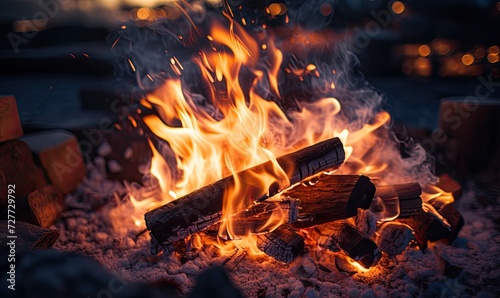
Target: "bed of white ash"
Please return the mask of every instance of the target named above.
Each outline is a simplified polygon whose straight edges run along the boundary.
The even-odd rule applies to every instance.
[[[77,192],[66,197],[68,209],[56,224],[61,234],[54,246],[57,250],[92,256],[106,268],[132,282],[154,282],[167,280],[179,286],[182,294],[187,294],[194,285],[195,279],[200,272],[217,264],[224,266],[246,297],[461,297],[473,296],[482,297],[499,297],[500,263],[500,204],[485,207],[478,204],[473,191],[466,191],[456,204],[465,219],[465,225],[453,245],[447,245],[441,242],[433,243],[424,251],[412,246],[402,254],[392,258],[384,256],[377,266],[364,273],[342,262],[333,253],[321,251],[309,251],[289,264],[283,264],[266,256],[250,257],[240,250],[233,257],[219,256],[219,249],[213,246],[193,245],[190,252],[182,256],[177,254],[156,256],[150,255],[150,243],[148,234],[136,235],[138,231],[115,231],[110,221],[110,210],[116,207],[116,201],[125,195],[125,187],[120,183],[107,180],[99,167],[89,166],[89,178],[80,187]],[[119,211],[125,225],[129,215],[126,207]]]

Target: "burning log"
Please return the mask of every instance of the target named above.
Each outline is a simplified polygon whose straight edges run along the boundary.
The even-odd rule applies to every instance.
[[[399,204],[399,216],[397,217],[403,218],[418,214],[419,211],[422,210],[422,202],[421,195],[422,191],[420,185],[417,183],[406,183],[408,184],[391,185],[377,186],[375,196],[381,198],[384,203],[385,207],[389,207],[394,204],[395,204],[394,199],[397,199]]]
[[[375,192],[375,187],[368,177],[359,175],[326,175],[318,180],[316,184],[310,185],[304,183],[284,192],[282,196],[299,199],[301,203],[297,222],[293,223],[293,228],[302,228],[337,220],[349,218],[356,215],[358,208],[365,209],[369,208]]]
[[[390,222],[382,225],[377,241],[379,249],[390,256],[394,256],[400,254],[406,249],[413,238],[413,233],[411,229],[406,225],[394,222]]]
[[[16,139],[22,136],[23,132],[20,120],[16,101],[14,97],[9,95],[0,95],[0,142]]]
[[[316,226],[310,231],[309,235],[319,246],[334,252],[341,250],[352,259],[356,261],[364,267],[368,268],[376,265],[381,257],[381,253],[378,248],[376,243],[372,240],[364,235],[353,226],[343,219],[336,221]]]
[[[269,224],[274,218],[275,220],[287,223],[292,223],[297,220],[299,200],[286,199],[278,202],[263,202],[253,205],[246,210],[235,214],[232,218],[231,229],[233,234],[238,235],[247,235],[250,233],[255,233],[266,232],[275,225]]]
[[[33,153],[35,160],[44,170],[51,183],[59,188],[63,195],[76,190],[77,186],[85,176],[86,172],[85,166],[78,142],[76,138],[73,134],[63,130],[51,130],[25,135],[21,140],[27,143]]]
[[[59,231],[55,229],[47,229],[24,222],[20,221],[16,221],[15,226],[15,234],[16,248],[20,250],[41,249],[47,248],[53,245],[59,236]],[[14,234],[9,234],[8,232],[11,227],[9,227],[9,221],[0,221],[0,236],[7,241],[2,241],[1,249],[7,248],[8,236],[12,236]]]
[[[439,182],[435,185],[446,192],[450,192],[453,196],[456,201],[462,194],[462,189],[461,185],[450,176],[447,174],[443,174],[439,176]]]
[[[214,223],[218,222],[221,216],[225,191],[234,187],[235,183],[235,176],[230,176],[201,188],[187,195],[145,214],[146,227],[151,231],[152,238],[156,238],[159,243],[176,241],[201,230]],[[277,162],[288,176],[290,185],[298,182],[308,177],[326,170],[338,168],[346,158],[342,142],[337,138],[333,138],[277,158]],[[252,177],[261,173],[272,173],[275,165],[269,161],[235,174],[240,182],[251,187],[252,183]],[[268,190],[260,189],[251,189],[249,197],[242,198],[246,203],[246,207],[255,201],[262,201],[289,185],[281,185]],[[358,206],[353,206],[355,212]],[[267,193],[267,197],[262,195]]]
[[[414,231],[415,238],[422,249],[427,249],[427,241],[433,242],[445,238],[449,237],[451,234],[451,228],[440,216],[428,211],[422,210],[416,215],[412,216],[408,218],[402,218],[397,220],[400,222],[406,224]]]
[[[304,239],[291,228],[287,225],[282,225],[271,232],[263,234],[258,236],[257,244],[258,248],[270,256],[281,262],[288,263],[292,261],[298,256],[302,254],[304,250]]]
[[[464,225],[464,219],[457,209],[455,207],[453,203],[447,204],[438,209],[438,213],[450,224],[451,228],[450,234],[446,238],[446,243],[451,244],[456,239],[460,231]]]

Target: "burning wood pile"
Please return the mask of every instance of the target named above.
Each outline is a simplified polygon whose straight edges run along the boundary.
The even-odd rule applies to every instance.
[[[235,181],[247,188],[248,200],[253,201],[246,209],[237,211],[230,216],[231,223],[222,234],[226,242],[236,238],[253,236],[259,249],[280,262],[289,263],[305,252],[307,242],[332,252],[340,251],[363,267],[368,268],[377,264],[383,252],[390,256],[401,254],[414,239],[421,248],[426,248],[428,241],[444,240],[451,244],[464,224],[463,219],[451,202],[444,201],[437,196],[422,205],[421,189],[418,183],[376,186],[368,177],[361,175],[335,175],[323,171],[336,169],[344,162],[345,156],[342,142],[336,137],[281,157],[276,160],[288,176],[291,185],[279,185],[267,190],[259,189],[252,185],[250,177],[273,167],[270,161],[215,182],[163,206],[146,213],[145,220],[152,239],[152,252],[157,254],[159,246],[165,253],[171,253],[192,235],[216,228],[220,237],[224,192],[234,187]]]

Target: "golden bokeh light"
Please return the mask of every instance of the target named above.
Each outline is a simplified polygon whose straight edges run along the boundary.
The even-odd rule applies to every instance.
[[[489,55],[488,53],[487,60],[491,63],[495,63],[499,61],[499,56],[498,54],[490,53]]]
[[[418,46],[418,52],[420,56],[425,57],[429,56],[431,54],[431,50],[429,46],[425,44]]]
[[[282,12],[282,6],[278,3],[273,3],[269,5],[268,9],[270,14],[274,16],[280,15]]]
[[[464,65],[468,66],[474,63],[474,56],[468,53],[462,56],[461,60]]]
[[[392,4],[391,8],[395,14],[401,14],[405,9],[405,5],[400,1],[396,1]]]
[[[488,53],[495,54],[499,54],[499,47],[497,46],[491,46],[490,48],[489,46]]]
[[[138,8],[136,15],[137,13],[137,18],[140,20],[145,20],[150,16],[151,12],[149,8],[143,7],[139,9]]]

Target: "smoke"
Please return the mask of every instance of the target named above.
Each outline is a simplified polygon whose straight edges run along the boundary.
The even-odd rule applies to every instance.
[[[243,26],[259,45],[267,45],[267,50],[262,49],[253,71],[242,67],[239,77],[243,90],[248,90],[255,77],[255,70],[263,73],[254,89],[255,93],[268,100],[276,102],[288,115],[292,123],[297,124],[305,109],[313,109],[311,104],[326,98],[336,98],[341,105],[340,114],[328,119],[319,119],[319,126],[323,129],[328,127],[345,128],[352,132],[374,125],[385,115],[381,108],[385,97],[367,82],[361,71],[358,58],[348,49],[348,45],[337,38],[328,30],[314,31],[328,26],[333,13],[326,16],[319,11],[320,4],[327,3],[334,7],[335,1],[290,1],[285,1],[289,20],[288,26],[294,28],[283,31],[278,27],[264,30],[259,22]],[[153,21],[142,27],[130,22],[126,27],[110,36],[115,56],[115,70],[117,75],[137,84],[138,88],[144,92],[155,90],[167,79],[180,77],[186,97],[217,120],[224,117],[211,102],[207,87],[203,81],[199,66],[193,59],[199,59],[201,51],[211,51],[214,46],[207,38],[213,21],[229,26],[229,22],[221,11],[197,1],[171,7],[179,13],[178,18]],[[384,120],[381,127],[369,133],[369,137],[356,142],[353,162],[358,164],[349,166],[350,173],[364,170],[363,165],[384,165],[383,170],[370,172],[369,176],[381,178],[388,183],[400,183],[416,181],[423,185],[437,181],[433,173],[433,161],[420,145],[404,137],[399,139],[391,131],[391,123]],[[274,90],[269,72],[273,61],[277,61],[276,52],[271,50],[275,46],[283,55],[278,72],[278,90]],[[223,83],[219,88],[221,96],[225,96]],[[275,123],[272,129],[279,129],[282,123]],[[292,131],[300,128],[281,127]],[[316,114],[326,115],[322,110]]]

